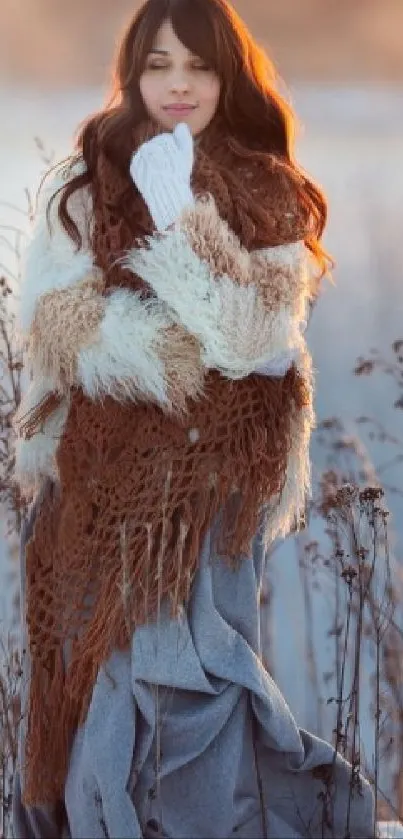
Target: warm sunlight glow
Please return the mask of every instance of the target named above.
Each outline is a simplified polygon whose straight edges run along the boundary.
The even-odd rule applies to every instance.
[[[233,7],[245,20],[264,47],[268,49],[278,63],[282,77],[339,81],[379,81],[398,82],[403,80],[403,55],[401,35],[403,31],[403,3],[392,0],[365,0],[341,0],[336,4],[328,4],[320,0],[265,2],[261,0],[234,0]],[[71,0],[68,4],[46,0],[24,0],[23,4],[11,0],[2,0],[0,12],[0,83],[23,80],[39,83],[46,87],[55,83],[100,83],[117,37],[127,19],[141,3],[130,0],[85,0]],[[91,28],[91,39],[86,35]]]

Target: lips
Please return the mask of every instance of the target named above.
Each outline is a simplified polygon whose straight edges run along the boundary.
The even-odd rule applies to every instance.
[[[196,108],[196,106],[181,104],[173,104],[164,107],[164,110],[169,112],[181,114],[186,113],[188,113]]]

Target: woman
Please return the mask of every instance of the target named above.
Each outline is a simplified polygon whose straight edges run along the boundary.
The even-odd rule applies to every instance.
[[[34,497],[34,508],[21,544],[22,594],[28,640],[19,769],[15,781],[14,824],[16,836],[225,837],[368,836],[372,826],[372,797],[368,786],[328,744],[300,730],[261,661],[258,602],[266,552],[271,541],[300,525],[309,486],[309,438],[314,423],[312,367],[304,336],[307,313],[330,260],[319,242],[326,220],[326,199],[295,163],[292,154],[293,112],[275,90],[275,71],[225,0],[148,0],[128,27],[118,52],[113,93],[104,111],[88,119],[78,139],[76,159],[43,190],[32,238],[24,259],[20,322],[26,337],[31,383],[16,420],[21,436],[16,453],[16,475],[24,492]]]

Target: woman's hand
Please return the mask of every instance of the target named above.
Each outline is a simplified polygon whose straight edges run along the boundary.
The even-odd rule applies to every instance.
[[[163,133],[142,144],[131,160],[130,173],[132,178],[148,207],[157,229],[161,231],[170,226],[186,207],[194,204],[194,199],[190,183],[194,160],[194,150],[193,139],[189,127],[184,123],[179,123],[173,133]]]

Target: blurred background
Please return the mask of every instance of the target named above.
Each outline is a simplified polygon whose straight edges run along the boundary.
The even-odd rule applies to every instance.
[[[367,472],[381,475],[390,512],[389,535],[394,587],[400,592],[403,534],[401,457],[403,452],[402,403],[403,365],[391,344],[403,338],[403,1],[397,0],[234,0],[233,4],[275,62],[287,95],[301,120],[296,152],[302,165],[324,189],[329,203],[329,220],[323,241],[336,260],[333,286],[326,281],[307,333],[316,371],[316,405],[319,424],[337,416],[341,422],[339,449],[349,461],[345,471],[364,461]],[[68,154],[79,122],[103,104],[110,69],[120,32],[140,3],[127,0],[2,0],[0,7],[0,262],[11,277],[17,273],[16,253],[27,229],[28,192],[34,195],[46,166]],[[301,542],[292,537],[274,551],[268,568],[263,625],[266,659],[299,724],[331,739],[334,714],[329,664],[334,651],[333,605],[334,589],[326,574],[312,575],[310,567],[301,575]],[[368,766],[372,761],[374,717],[370,690],[373,673],[373,650],[367,649],[360,665],[367,692],[363,691],[361,737]],[[396,761],[403,748],[403,715],[401,711],[392,733],[396,748],[383,770],[382,782],[386,797],[395,804],[403,799],[403,786]],[[17,579],[3,540],[2,581],[2,618],[11,619],[12,594]],[[384,372],[359,377],[353,374],[358,357],[366,357],[375,349],[385,358]],[[314,478],[318,481],[328,462],[329,451],[318,432],[311,443]],[[305,539],[324,540],[323,524],[313,522]],[[402,628],[400,605],[394,616],[399,632]],[[372,422],[356,422],[363,415]]]
[[[244,18],[260,41],[276,59],[281,71],[288,79],[340,83],[367,82],[376,84],[401,82],[403,78],[403,54],[402,50],[403,10],[400,0],[282,0],[234,0],[233,5]],[[110,61],[114,43],[121,27],[140,3],[130,0],[71,0],[67,3],[57,0],[2,0],[0,16],[0,70],[3,83],[27,83],[50,89],[59,86],[103,84]]]

